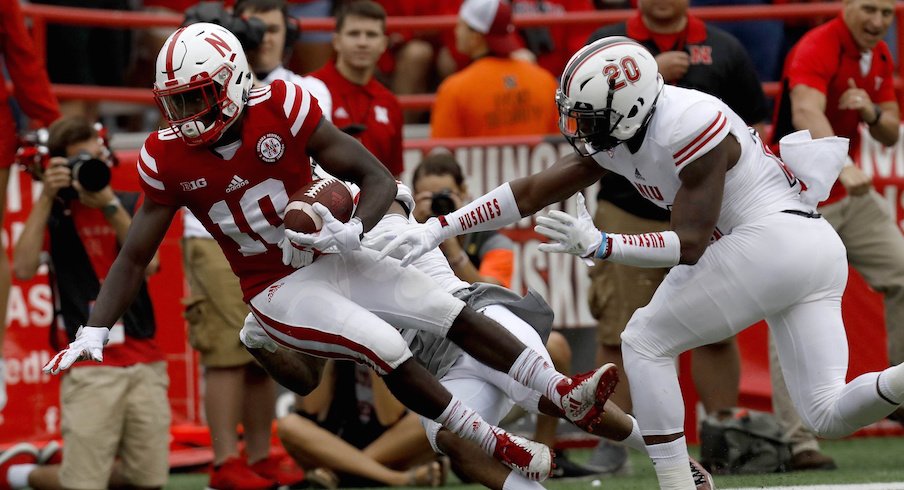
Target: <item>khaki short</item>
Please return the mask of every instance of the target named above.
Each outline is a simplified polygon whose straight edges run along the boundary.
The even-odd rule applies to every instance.
[[[201,238],[185,238],[183,242],[184,266],[192,295],[185,300],[185,310],[184,314],[189,326],[189,343],[199,352],[201,364],[206,367],[221,368],[241,366],[253,361],[253,357],[249,354],[241,343],[239,333],[249,312],[247,305],[243,301],[239,280],[234,274],[218,244],[213,239]]]
[[[121,474],[130,485],[138,487],[162,487],[166,484],[169,471],[170,409],[167,391],[169,383],[165,361],[124,367],[93,366],[72,368],[63,378],[61,388],[63,459],[60,475],[63,486],[67,488],[92,489],[108,488],[113,464],[119,457]]]
[[[588,294],[590,311],[598,321],[598,342],[605,346],[617,346],[621,344],[620,336],[635,310],[648,304],[655,291],[667,273],[668,269],[641,268],[597,260],[589,272],[591,281]],[[598,228],[608,232],[630,234],[645,233],[669,229],[669,222],[639,218],[620,209],[609,202],[600,200],[598,205],[594,221]]]

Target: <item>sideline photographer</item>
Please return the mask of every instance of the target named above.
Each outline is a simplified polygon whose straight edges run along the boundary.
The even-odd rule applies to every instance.
[[[134,303],[106,334],[103,364],[85,362],[77,364],[60,383],[63,447],[62,465],[36,465],[51,459],[52,447],[41,451],[42,457],[33,459],[31,464],[14,464],[0,474],[0,488],[31,488],[39,490],[61,488],[97,488],[126,487],[151,489],[164,487],[168,477],[170,408],[166,390],[169,383],[164,356],[155,343],[156,324],[147,285],[143,283]],[[53,325],[64,325],[67,342],[73,342],[81,325],[85,324],[100,288],[124,240],[139,197],[138,193],[114,193],[109,185],[108,150],[95,128],[81,117],[64,117],[50,126],[46,148],[23,149],[20,155],[30,155],[24,163],[33,177],[44,182],[14,249],[13,270],[18,279],[33,278],[43,260],[48,262],[57,318]],[[18,451],[37,453],[29,444],[19,444]],[[50,337],[53,345],[59,332],[54,328]],[[5,461],[28,461],[8,456]]]

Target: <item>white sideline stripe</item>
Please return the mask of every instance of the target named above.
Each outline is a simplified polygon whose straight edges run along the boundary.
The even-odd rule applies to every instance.
[[[750,487],[726,489],[724,490],[904,490],[904,483],[896,483],[888,482],[886,483],[855,484],[819,485],[795,486],[763,487]]]

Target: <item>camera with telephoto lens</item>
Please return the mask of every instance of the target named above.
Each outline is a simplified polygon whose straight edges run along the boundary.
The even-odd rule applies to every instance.
[[[66,159],[66,165],[71,169],[72,179],[78,182],[85,191],[96,192],[101,190],[110,184],[111,178],[110,166],[116,163],[109,157],[110,163],[94,156],[87,152],[83,151]],[[21,137],[16,155],[16,163],[22,166],[32,176],[33,180],[41,181],[52,156],[48,148],[49,133],[47,129],[43,128],[25,134]],[[105,158],[113,155],[107,147],[106,132],[99,123],[93,126],[102,142]],[[77,197],[74,188],[60,195],[64,198],[72,198]]]
[[[82,151],[67,160],[67,165],[71,170],[73,181],[77,181],[85,191],[92,192],[97,192],[108,186],[111,180],[111,172],[109,166],[103,161],[86,152]]]
[[[434,217],[448,214],[456,210],[457,206],[453,198],[453,191],[447,188],[435,193],[434,192],[431,202],[431,211]]]
[[[186,11],[182,27],[202,22],[219,25],[233,33],[240,42],[245,51],[252,51],[258,48],[262,42],[267,29],[266,24],[259,19],[253,17],[245,19],[225,10],[221,2],[215,1],[200,2]]]

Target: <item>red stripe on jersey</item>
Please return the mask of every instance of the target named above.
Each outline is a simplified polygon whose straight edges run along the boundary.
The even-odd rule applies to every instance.
[[[169,78],[175,78],[174,70],[173,65],[173,56],[177,40],[185,28],[183,27],[176,31],[172,38],[170,43],[167,49],[166,60],[166,72]]]
[[[275,330],[292,338],[304,341],[317,342],[340,346],[357,353],[367,359],[375,366],[387,373],[393,372],[393,368],[370,349],[362,345],[336,334],[331,334],[314,328],[288,325],[266,316],[249,303],[249,307],[256,317]],[[327,355],[338,357],[343,355],[342,354],[332,352]]]
[[[677,159],[685,152],[689,150],[692,147],[712,129],[720,120],[723,116],[722,112],[719,112],[713,122],[693,140],[683,148],[674,154],[673,153],[673,158]]]
[[[339,353],[327,352],[310,349],[305,349],[285,341],[277,337],[274,337],[267,334],[273,341],[290,350],[308,353],[317,357],[339,359],[345,359],[357,362],[358,360],[356,357]],[[266,330],[265,324],[255,315],[255,319],[260,326],[265,330]]]
[[[727,122],[727,118],[723,117],[722,122],[710,135],[696,146],[692,151],[688,153],[678,161],[674,165],[679,166],[696,155],[697,152],[716,136],[720,133],[722,129],[726,126]]]

